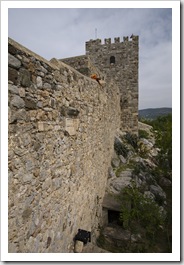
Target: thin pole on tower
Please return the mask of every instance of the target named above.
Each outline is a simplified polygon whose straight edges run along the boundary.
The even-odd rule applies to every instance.
[[[97,39],[97,28],[95,28],[95,39]]]

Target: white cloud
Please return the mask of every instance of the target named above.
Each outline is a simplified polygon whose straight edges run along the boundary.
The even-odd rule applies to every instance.
[[[143,56],[140,61],[140,84],[139,82],[140,90],[140,107],[143,106],[143,108],[152,107],[171,107],[172,103],[172,70],[171,51],[172,53],[171,46],[171,42],[167,42],[165,43],[161,42],[156,45],[149,50],[146,50],[143,54]]]
[[[70,57],[85,54],[85,42],[95,38],[95,29],[97,29],[97,37],[101,39],[128,36],[132,34],[139,35],[140,43],[139,92],[139,108],[156,107],[166,106],[171,107],[171,77],[172,73],[171,64],[171,36],[172,16],[171,9],[135,8],[129,9],[122,8],[108,9],[103,8],[95,9],[58,9],[31,9],[9,9],[9,36],[23,45],[45,58],[49,60],[54,57],[59,58]]]

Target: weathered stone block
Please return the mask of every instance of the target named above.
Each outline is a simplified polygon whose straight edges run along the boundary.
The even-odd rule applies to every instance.
[[[25,87],[29,87],[31,84],[31,79],[30,72],[29,71],[25,69],[21,69],[20,74],[20,81],[22,86]]]
[[[79,114],[79,110],[75,108],[71,107],[69,107],[69,104],[66,104],[67,101],[66,100],[64,104],[66,105],[64,106],[62,106],[61,111],[61,115],[67,117],[73,118],[78,116]]]
[[[26,150],[21,148],[15,147],[14,152],[16,155],[21,156],[25,155],[27,152]]]
[[[44,68],[46,67],[40,66],[40,71],[44,73],[45,74],[48,72],[47,69]]]
[[[51,188],[52,183],[52,180],[49,178],[47,178],[44,182],[42,186],[42,190],[47,190],[50,186]]]
[[[29,113],[30,120],[33,121],[36,119],[37,111],[35,110],[30,110]]]
[[[32,212],[32,209],[28,207],[28,208],[25,209],[22,214],[23,219],[25,219],[29,218]]]
[[[19,94],[19,90],[17,86],[10,84],[8,84],[8,91],[13,94],[17,94],[18,95]]]
[[[40,109],[38,109],[37,112],[36,119],[42,121],[46,119],[45,111],[44,111]]]
[[[28,173],[24,175],[23,178],[23,182],[26,183],[30,183],[31,182],[33,178],[33,174],[28,174]]]
[[[61,186],[61,179],[59,178],[54,178],[52,181],[53,188],[55,189],[59,189]]]
[[[45,90],[39,92],[42,97],[49,97],[49,92]]]
[[[8,44],[8,52],[11,54],[15,55],[17,53],[17,49],[13,46],[10,44]]]
[[[37,107],[40,108],[44,107],[43,106],[43,105],[42,101],[38,101],[37,103]]]
[[[11,101],[11,106],[13,106],[17,108],[23,108],[25,105],[25,103],[23,99],[17,95],[15,95]]]
[[[42,88],[42,83],[43,85],[42,80],[42,79],[39,75],[38,77],[37,75],[36,82],[38,88]]]
[[[19,61],[17,58],[10,54],[8,54],[8,65],[14,68],[19,69],[21,65],[20,59]]]
[[[44,83],[43,88],[46,89],[51,89],[51,85],[48,83]]]
[[[69,134],[71,136],[76,134],[79,126],[79,119],[77,119],[65,118],[65,132],[66,130]]]
[[[9,243],[8,246],[8,252],[11,253],[17,253],[17,249],[18,250],[17,244],[13,243]]]
[[[116,176],[115,172],[114,172],[112,167],[109,167],[108,170],[108,174],[109,178],[116,178]]]
[[[113,158],[111,163],[113,167],[118,168],[120,163],[120,162],[119,158]]]
[[[28,161],[27,159],[26,166],[26,172],[32,171],[35,167],[35,165],[34,161],[29,159]]]
[[[84,243],[80,241],[76,240],[75,242],[75,246],[74,251],[76,253],[81,253],[83,249]]]
[[[13,83],[13,84],[17,85],[18,81],[18,74],[17,70],[10,67],[8,67],[8,80],[12,81]]]
[[[18,92],[20,97],[25,97],[25,89],[21,87],[19,89],[18,87]]]
[[[11,115],[10,123],[12,123],[16,121],[21,121],[19,120],[25,121],[27,118],[27,114],[25,110],[26,109],[20,109],[15,112],[13,112],[13,115]]]
[[[23,55],[22,60],[24,63],[29,63],[30,60],[25,56],[24,57]]]
[[[25,98],[25,108],[32,110],[37,109],[37,104],[33,99],[29,98]]]
[[[119,155],[119,160],[120,158],[121,163],[125,164],[127,161],[122,155]]]
[[[44,123],[42,122],[38,122],[38,131],[44,131]]]
[[[33,73],[35,72],[35,66],[31,61],[28,65],[28,70]]]
[[[67,108],[66,112],[68,116],[69,116],[73,117],[71,116],[76,117],[79,115],[79,110],[78,110],[75,108],[70,107],[68,108]]]

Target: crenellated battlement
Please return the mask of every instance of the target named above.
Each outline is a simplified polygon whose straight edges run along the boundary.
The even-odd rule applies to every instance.
[[[129,36],[123,36],[122,42],[120,37],[115,37],[113,41],[112,40],[111,38],[105,38],[103,43],[101,39],[99,39],[92,40],[86,42],[86,47],[91,47],[102,45],[108,45],[112,44],[123,43],[128,41],[132,42],[133,41],[138,41],[138,36],[136,36],[132,34],[129,38]]]

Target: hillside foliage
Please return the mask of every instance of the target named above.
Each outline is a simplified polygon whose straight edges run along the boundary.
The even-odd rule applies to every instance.
[[[162,235],[161,238],[166,238],[165,243],[168,247],[169,253],[171,250],[169,239],[168,235],[172,225],[172,217],[171,219],[172,212],[169,200],[171,199],[168,196],[167,200],[169,203],[166,208],[167,214],[163,214],[160,207],[164,206],[164,202],[158,201],[157,199],[153,200],[149,198],[145,197],[140,188],[135,185],[133,182],[132,185],[126,187],[120,192],[119,199],[122,203],[120,215],[120,220],[124,229],[127,229],[131,231],[131,233],[135,233],[137,228],[140,232],[144,228],[144,238],[149,241],[146,243],[150,246],[154,244],[156,237],[158,243],[159,234]],[[158,152],[157,156],[152,159],[154,159],[155,167],[153,168],[146,167],[140,163],[136,163],[133,173],[136,177],[142,172],[146,172],[149,176],[150,181],[150,185],[154,185],[159,179],[163,177],[171,179],[172,175],[172,116],[173,115],[169,114],[165,116],[160,116],[153,120],[144,120],[144,124],[145,123],[152,126],[152,129],[151,129],[155,139],[155,148],[157,148]],[[140,151],[137,147],[137,140],[136,136],[126,135],[126,139],[133,147],[136,152],[138,151],[139,155],[141,155]],[[149,136],[145,131],[139,130],[139,139],[145,136],[148,140]]]
[[[161,170],[163,174],[168,174],[168,172],[171,176],[172,164],[172,116],[173,115],[169,114],[165,116],[160,116],[156,118],[158,119],[152,120],[144,120],[144,122],[152,126],[155,137],[155,146],[159,148],[159,152],[157,157],[157,161],[159,169]]]
[[[122,223],[124,228],[127,229],[131,230],[132,234],[134,231],[135,233],[136,227],[144,227],[145,231],[145,236],[153,241],[155,236],[160,230],[160,229],[164,223],[165,216],[160,212],[160,209],[156,202],[149,198],[146,198],[140,191],[138,187],[133,183],[132,186],[128,186],[124,189],[122,191],[119,196],[119,199],[123,201],[122,208],[121,206],[120,220]]]

